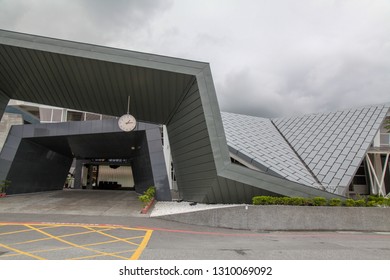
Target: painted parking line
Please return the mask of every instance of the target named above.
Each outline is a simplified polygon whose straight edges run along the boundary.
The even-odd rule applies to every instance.
[[[139,258],[146,247],[154,230],[146,229],[132,228],[119,225],[96,224],[32,223],[20,223],[0,222],[0,259],[37,259],[41,260],[48,259],[126,259],[135,260]]]

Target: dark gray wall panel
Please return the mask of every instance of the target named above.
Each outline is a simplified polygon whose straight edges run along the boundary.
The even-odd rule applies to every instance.
[[[150,186],[157,186],[157,199],[162,200],[171,200],[162,146],[160,129],[157,125],[147,124],[139,122],[137,129],[133,132],[127,133],[120,131],[115,119],[99,121],[75,122],[63,123],[41,124],[14,126],[11,130],[4,147],[4,151],[0,155],[0,179],[10,178],[16,174],[14,167],[23,170],[35,170],[28,167],[31,163],[23,159],[29,154],[26,145],[36,154],[37,161],[33,163],[35,167],[48,170],[44,157],[41,165],[41,158],[39,153],[52,153],[68,158],[73,158],[73,155],[80,158],[131,158],[136,191],[142,194]],[[26,187],[18,187],[18,193],[25,191],[27,192],[39,190],[34,184],[38,181],[32,171],[24,174]],[[81,188],[81,174],[75,174],[75,188]],[[51,178],[47,178],[49,185],[42,184],[40,190],[52,190]],[[83,161],[79,160],[75,163],[80,167]],[[28,187],[30,180],[32,185]],[[20,145],[22,138],[23,146]],[[137,151],[137,147],[142,148]],[[65,174],[69,171],[69,166]]]
[[[204,200],[208,190],[212,185],[216,177],[216,172],[210,141],[208,137],[207,129],[204,125],[205,119],[201,105],[199,91],[195,83],[190,89],[186,97],[181,103],[171,121],[167,126],[173,161],[180,194],[183,199],[202,201]],[[188,135],[195,127],[199,132],[194,135]],[[204,155],[200,157],[197,155]]]
[[[133,161],[132,167],[136,192],[142,194],[149,186],[153,186],[154,184],[152,168],[150,159],[149,154],[148,144],[147,143],[146,136],[144,136],[143,141],[141,145],[141,149],[139,150],[137,155]]]
[[[2,91],[0,87],[0,121],[5,110],[5,108],[6,108],[10,98],[4,93]],[[1,76],[0,79],[1,81]]]
[[[18,150],[12,163],[7,179],[11,181],[11,187],[8,192],[10,194],[24,193],[44,191],[57,190],[62,189],[72,162],[72,158],[67,157],[52,151],[40,145],[24,139],[21,142]]]

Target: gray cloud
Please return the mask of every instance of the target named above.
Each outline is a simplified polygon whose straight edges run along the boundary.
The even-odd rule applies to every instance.
[[[110,42],[115,41],[120,37],[129,40],[137,38],[129,38],[129,35],[137,33],[148,28],[151,21],[155,16],[170,7],[172,1],[156,0],[145,0],[141,1],[133,0],[117,0],[113,1],[99,0],[70,0],[62,1],[40,0],[28,1],[30,0],[0,0],[0,28],[5,29],[53,37],[99,44],[110,44]]]
[[[386,0],[316,0],[291,1],[287,0],[214,0],[129,1],[79,0],[58,1],[40,0],[31,1],[13,0],[0,0],[0,28],[79,41],[101,44],[183,58],[210,62],[221,110],[267,117],[274,117],[324,111],[390,101],[390,2]]]

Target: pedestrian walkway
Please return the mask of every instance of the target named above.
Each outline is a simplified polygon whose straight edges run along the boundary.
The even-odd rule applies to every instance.
[[[138,195],[133,191],[92,190],[79,190],[68,189],[64,190],[14,195],[0,199],[0,213],[17,213],[40,214],[55,214],[76,215],[99,216],[141,217],[146,215],[139,214],[143,206],[138,199]]]

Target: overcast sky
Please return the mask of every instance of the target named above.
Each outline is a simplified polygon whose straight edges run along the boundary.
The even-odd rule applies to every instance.
[[[390,102],[390,0],[201,0],[25,0],[0,0],[0,29],[10,30],[164,55],[202,61],[210,63],[221,110],[264,117],[276,117],[334,110],[370,104]]]

